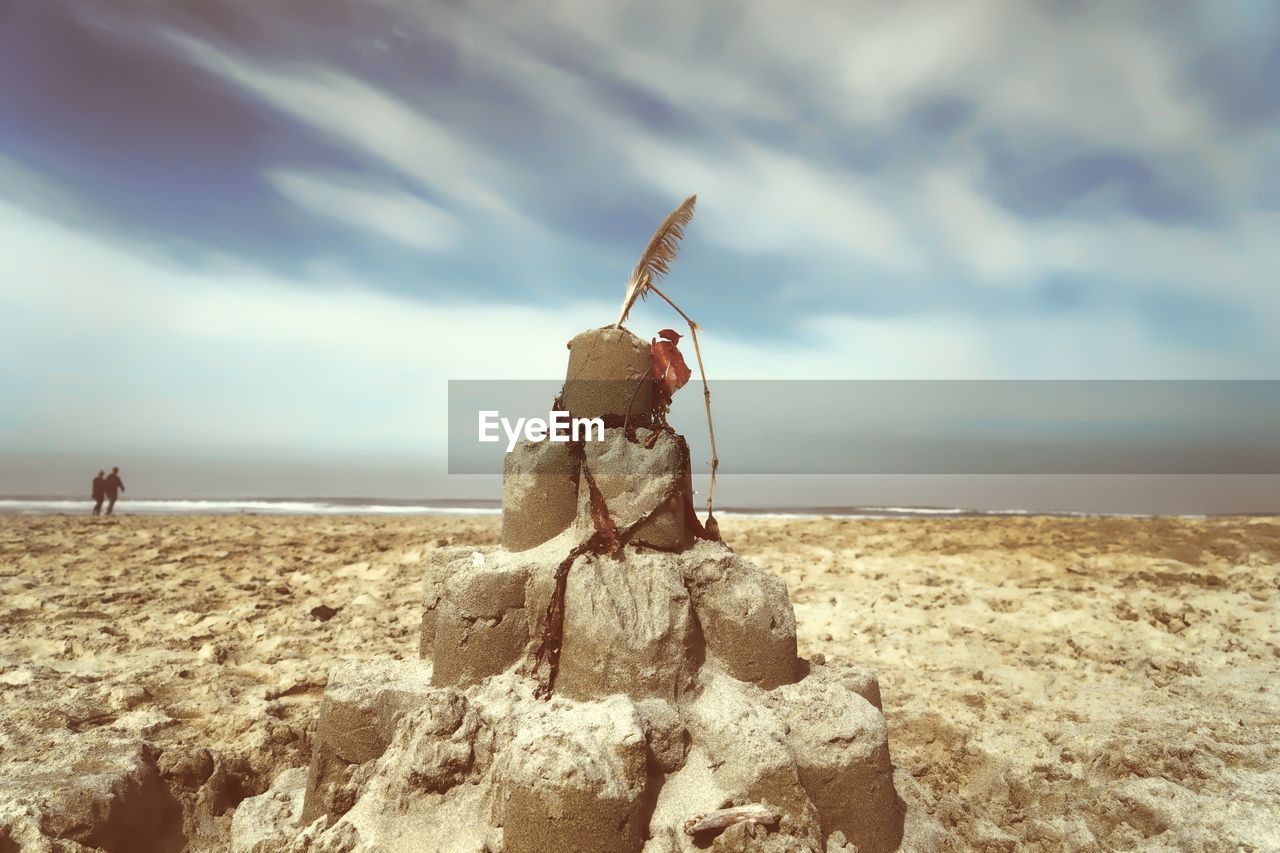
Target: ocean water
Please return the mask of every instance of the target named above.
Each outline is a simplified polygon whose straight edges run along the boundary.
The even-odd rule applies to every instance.
[[[237,499],[140,499],[122,498],[116,505],[115,514],[192,515],[373,515],[396,516],[496,515],[501,513],[500,500],[414,500],[367,498],[259,498]],[[1072,512],[1068,511],[1044,512],[1016,509],[989,510],[951,507],[799,506],[793,507],[728,507],[716,510],[719,517],[813,518],[818,517],[877,518],[1012,516],[1032,516],[1085,517],[1101,515],[1129,517],[1151,517],[1143,514]],[[31,497],[0,498],[0,515],[89,514],[93,503],[87,499]]]

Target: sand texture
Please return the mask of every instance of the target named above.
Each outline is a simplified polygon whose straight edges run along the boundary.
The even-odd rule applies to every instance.
[[[1280,849],[1280,523],[1273,519],[1024,519],[784,520],[722,519],[725,538],[741,555],[783,576],[795,607],[799,652],[870,666],[878,676],[894,764],[961,849]],[[296,771],[252,814],[235,809],[245,797],[262,793],[283,772],[309,763],[320,700],[331,667],[341,658],[414,659],[423,603],[422,558],[435,546],[496,544],[497,518],[129,517],[0,517],[0,850],[225,850],[232,819],[248,825],[302,809]]]

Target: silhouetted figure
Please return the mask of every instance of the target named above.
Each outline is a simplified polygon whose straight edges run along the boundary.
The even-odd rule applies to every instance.
[[[106,494],[106,480],[104,471],[100,470],[94,479],[92,485],[92,498],[96,502],[91,513],[96,516],[101,514],[102,507]]]
[[[114,467],[110,476],[106,478],[104,485],[106,497],[109,503],[106,512],[107,515],[111,515],[119,493],[124,491],[125,487],[119,475],[119,467]]]

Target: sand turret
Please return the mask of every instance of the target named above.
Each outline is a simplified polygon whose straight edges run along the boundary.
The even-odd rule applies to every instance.
[[[585,331],[572,340],[560,404],[576,416],[604,418],[604,437],[572,443],[530,442],[517,446],[506,459],[501,546],[436,548],[425,557],[423,610],[416,654],[399,661],[347,662],[332,671],[320,712],[306,785],[297,774],[236,810],[234,850],[322,850],[667,853],[698,850],[875,851],[928,848],[931,828],[913,820],[897,790],[876,678],[864,667],[807,662],[797,656],[795,616],[783,579],[743,559],[700,524],[694,511],[689,446],[664,418],[673,384],[655,376],[651,345],[621,327]]]
[[[584,464],[601,492],[619,530],[635,526],[634,543],[665,550],[680,550],[692,544],[692,487],[688,448],[684,438],[671,431],[653,431],[653,364],[649,344],[627,330],[607,327],[583,332],[570,340],[568,366],[559,405],[574,418],[601,418],[605,428],[605,441],[585,442],[581,448],[548,441],[522,442],[506,457],[504,471],[502,544],[510,552],[536,547],[574,526],[580,531],[591,530],[590,491],[584,480]]]

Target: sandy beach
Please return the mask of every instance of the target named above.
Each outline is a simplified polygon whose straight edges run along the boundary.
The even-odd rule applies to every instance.
[[[952,832],[959,849],[1002,850],[1121,849],[1280,850],[1280,520],[1272,518],[1162,519],[1047,518],[829,519],[730,518],[721,523],[726,539],[740,554],[785,577],[795,607],[801,655],[848,659],[871,667],[880,677],[894,763],[921,783],[928,809]],[[83,763],[101,744],[155,767],[147,795],[170,829],[166,849],[224,850],[232,813],[241,798],[262,792],[279,772],[307,764],[318,702],[331,664],[340,658],[403,658],[416,654],[423,555],[435,546],[496,543],[497,517],[186,517],[0,516],[0,849],[92,850],[46,838],[84,839],[87,810],[110,808],[110,768]]]

